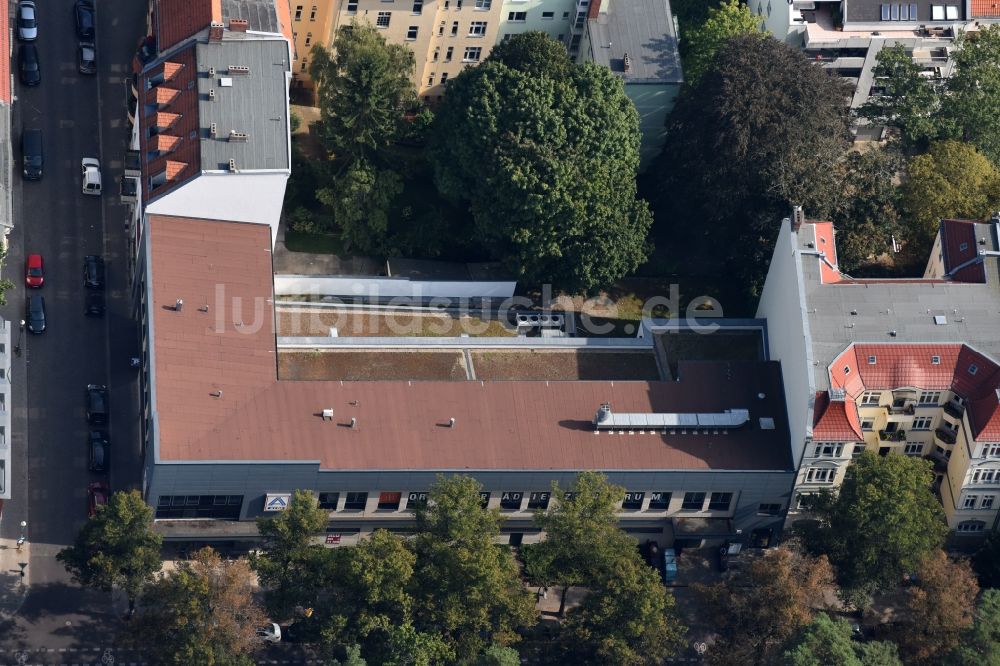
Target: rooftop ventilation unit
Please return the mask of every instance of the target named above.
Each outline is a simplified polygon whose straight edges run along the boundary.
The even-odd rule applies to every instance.
[[[208,100],[214,102],[216,99],[216,93],[213,87],[208,92]]]
[[[209,77],[214,77],[216,74],[216,69],[214,66],[210,66],[208,71],[209,75]]]
[[[236,163],[235,159],[230,159],[228,163],[228,167],[230,172],[236,172]]]
[[[228,139],[231,142],[241,142],[246,143],[248,140],[248,133],[231,130]]]
[[[210,129],[209,131],[210,137],[214,138],[217,137],[217,123],[211,123],[210,125]]]
[[[231,75],[245,75],[250,73],[250,67],[243,65],[228,65],[228,73]]]
[[[562,328],[565,320],[564,315],[542,314],[518,314],[516,317],[516,323],[519,328],[543,327],[544,328]]]
[[[333,420],[334,416],[334,410],[331,408],[327,408],[322,410],[322,416],[323,420],[328,421]]]
[[[730,429],[738,428],[749,422],[749,409],[729,409],[719,413],[613,413],[609,403],[602,403],[592,421],[596,430],[640,430],[673,428]]]

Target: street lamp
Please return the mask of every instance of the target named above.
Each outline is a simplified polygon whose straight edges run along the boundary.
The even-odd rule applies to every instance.
[[[17,342],[15,346],[15,353],[19,355],[21,350],[21,345],[26,322],[24,319],[20,320],[20,325]]]
[[[16,543],[18,552],[20,550],[25,541],[25,532],[27,525],[26,521],[22,520],[20,523],[21,533]],[[22,577],[23,575],[23,566],[22,568]]]

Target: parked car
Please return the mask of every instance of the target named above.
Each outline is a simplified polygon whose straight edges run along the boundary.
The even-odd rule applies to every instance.
[[[83,158],[81,161],[82,185],[82,194],[99,196],[102,192],[102,184],[100,166],[99,160],[95,158]]]
[[[677,555],[673,548],[663,548],[663,570],[664,580],[668,583],[675,581],[677,577],[678,571]]]
[[[92,0],[78,0],[75,4],[75,13],[77,36],[80,41],[94,41],[96,24],[95,17],[94,8]]]
[[[29,42],[37,39],[37,27],[36,4],[31,0],[22,0],[18,4],[17,17],[18,38],[22,41]]]
[[[95,425],[105,425],[108,421],[108,394],[107,387],[102,385],[91,384],[87,386],[87,419],[90,424]]]
[[[109,441],[107,433],[103,431],[95,430],[89,432],[89,470],[93,472],[102,473],[107,471],[109,451]]]
[[[84,286],[89,289],[103,289],[105,282],[105,266],[103,258],[97,255],[87,255],[84,259],[84,268],[83,272],[84,282]]]
[[[22,130],[21,139],[22,159],[23,175],[25,179],[32,180],[37,180],[41,179],[43,172],[43,152],[42,129],[27,128]]]
[[[39,288],[43,286],[44,282],[44,268],[42,255],[38,254],[29,254],[26,260],[25,267],[25,276],[26,286],[32,288]]]
[[[106,506],[108,502],[109,491],[109,487],[106,482],[101,481],[92,483],[87,486],[88,500],[87,508],[89,517],[95,516],[99,507]]]
[[[105,300],[103,292],[90,290],[86,292],[85,301],[85,315],[95,317],[103,317],[105,313]]]
[[[32,43],[20,44],[18,54],[19,72],[20,80],[23,85],[31,87],[39,85],[41,81],[39,58],[36,46]]]
[[[42,296],[37,294],[29,295],[26,301],[26,324],[29,331],[34,334],[40,334],[46,330],[45,300]]]
[[[82,42],[78,44],[78,72],[85,74],[94,74],[97,72],[96,61],[96,48],[94,43],[90,42]]]
[[[277,643],[281,641],[281,629],[279,625],[275,623],[272,623],[265,627],[256,628],[256,634],[259,640],[270,643]]]

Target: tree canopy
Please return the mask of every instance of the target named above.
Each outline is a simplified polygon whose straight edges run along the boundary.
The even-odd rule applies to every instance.
[[[1000,666],[1000,590],[988,589],[983,592],[975,612],[973,624],[965,632],[959,645],[947,663],[957,666]]]
[[[551,283],[570,290],[590,289],[611,283],[636,269],[648,254],[647,234],[652,220],[647,204],[635,197],[640,135],[636,108],[625,93],[622,82],[609,69],[589,63],[584,65],[565,64],[544,37],[528,34],[516,36],[477,67],[467,69],[449,85],[449,91],[436,118],[430,146],[430,155],[439,189],[447,198],[468,203],[474,220],[474,235],[480,238],[491,253],[522,279],[534,284]]]
[[[887,642],[860,642],[853,640],[851,625],[844,619],[835,619],[824,613],[818,613],[810,624],[806,625],[792,641],[784,653],[782,663],[786,666],[827,666],[835,664],[839,666],[902,666],[894,644]]]
[[[947,91],[942,101],[941,112],[943,130],[947,135],[971,143],[995,165],[1000,165],[1000,116],[993,112],[1000,104],[1000,25],[983,26],[971,36],[969,32],[960,36],[956,41],[957,48],[951,56],[954,66],[954,72],[947,82]]]
[[[126,593],[131,608],[142,589],[161,568],[160,552],[162,537],[152,531],[153,510],[142,498],[137,490],[113,493],[107,506],[97,508],[97,513],[86,522],[71,546],[63,549],[56,556],[77,583],[105,591],[118,587]]]
[[[874,74],[875,79],[882,88],[880,94],[872,95],[858,111],[860,116],[874,123],[896,128],[905,146],[922,146],[939,134],[939,120],[936,114],[940,103],[940,97],[930,82],[921,74],[923,67],[914,61],[901,44],[883,48],[878,54]]]
[[[706,20],[695,28],[684,30],[682,25],[682,50],[685,82],[689,85],[695,85],[705,72],[709,69],[718,50],[729,38],[745,35],[763,37],[769,34],[761,29],[761,19],[753,13],[747,5],[735,0],[725,0],[717,7],[708,7]]]
[[[837,497],[827,495],[818,497],[816,511],[824,520],[823,527],[807,533],[806,542],[812,551],[826,554],[836,569],[842,597],[860,607],[865,605],[873,593],[895,589],[902,582],[904,574],[912,572],[930,555],[942,546],[948,530],[941,505],[931,490],[932,473],[929,461],[892,453],[882,456],[865,451],[848,469]]]

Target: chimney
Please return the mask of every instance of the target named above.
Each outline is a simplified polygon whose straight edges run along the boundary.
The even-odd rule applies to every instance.
[[[208,92],[208,100],[214,102],[216,99],[216,94],[214,88],[210,88]]]
[[[235,130],[231,130],[228,139],[229,142],[241,142],[246,143],[248,140],[248,134],[244,132],[240,132]]]
[[[210,128],[209,133],[211,138],[216,138],[217,136],[217,123],[212,123],[210,124]]]
[[[351,417],[349,427],[352,429],[356,429],[357,425],[357,421],[356,417]]]
[[[225,24],[218,22],[213,22],[210,24],[209,35],[209,42],[220,42],[222,41],[225,28]]]
[[[178,312],[182,311],[183,305],[183,300],[181,299],[176,299],[175,304],[173,309]]]
[[[245,19],[235,18],[231,18],[229,22],[229,30],[232,32],[241,32],[245,33],[248,28],[248,21]]]
[[[228,167],[230,172],[236,172],[236,163],[235,159],[230,159],[228,163]]]
[[[456,420],[454,417],[450,418],[448,423],[448,427],[453,428],[454,428],[456,424]]]
[[[624,72],[629,72],[631,68],[631,59],[628,53],[626,52],[623,57],[623,68]]]
[[[250,73],[250,69],[249,66],[243,65],[228,65],[228,73],[231,75],[245,75]]]
[[[795,205],[793,208],[792,223],[791,227],[793,231],[797,232],[805,220],[803,209],[801,205]]]

